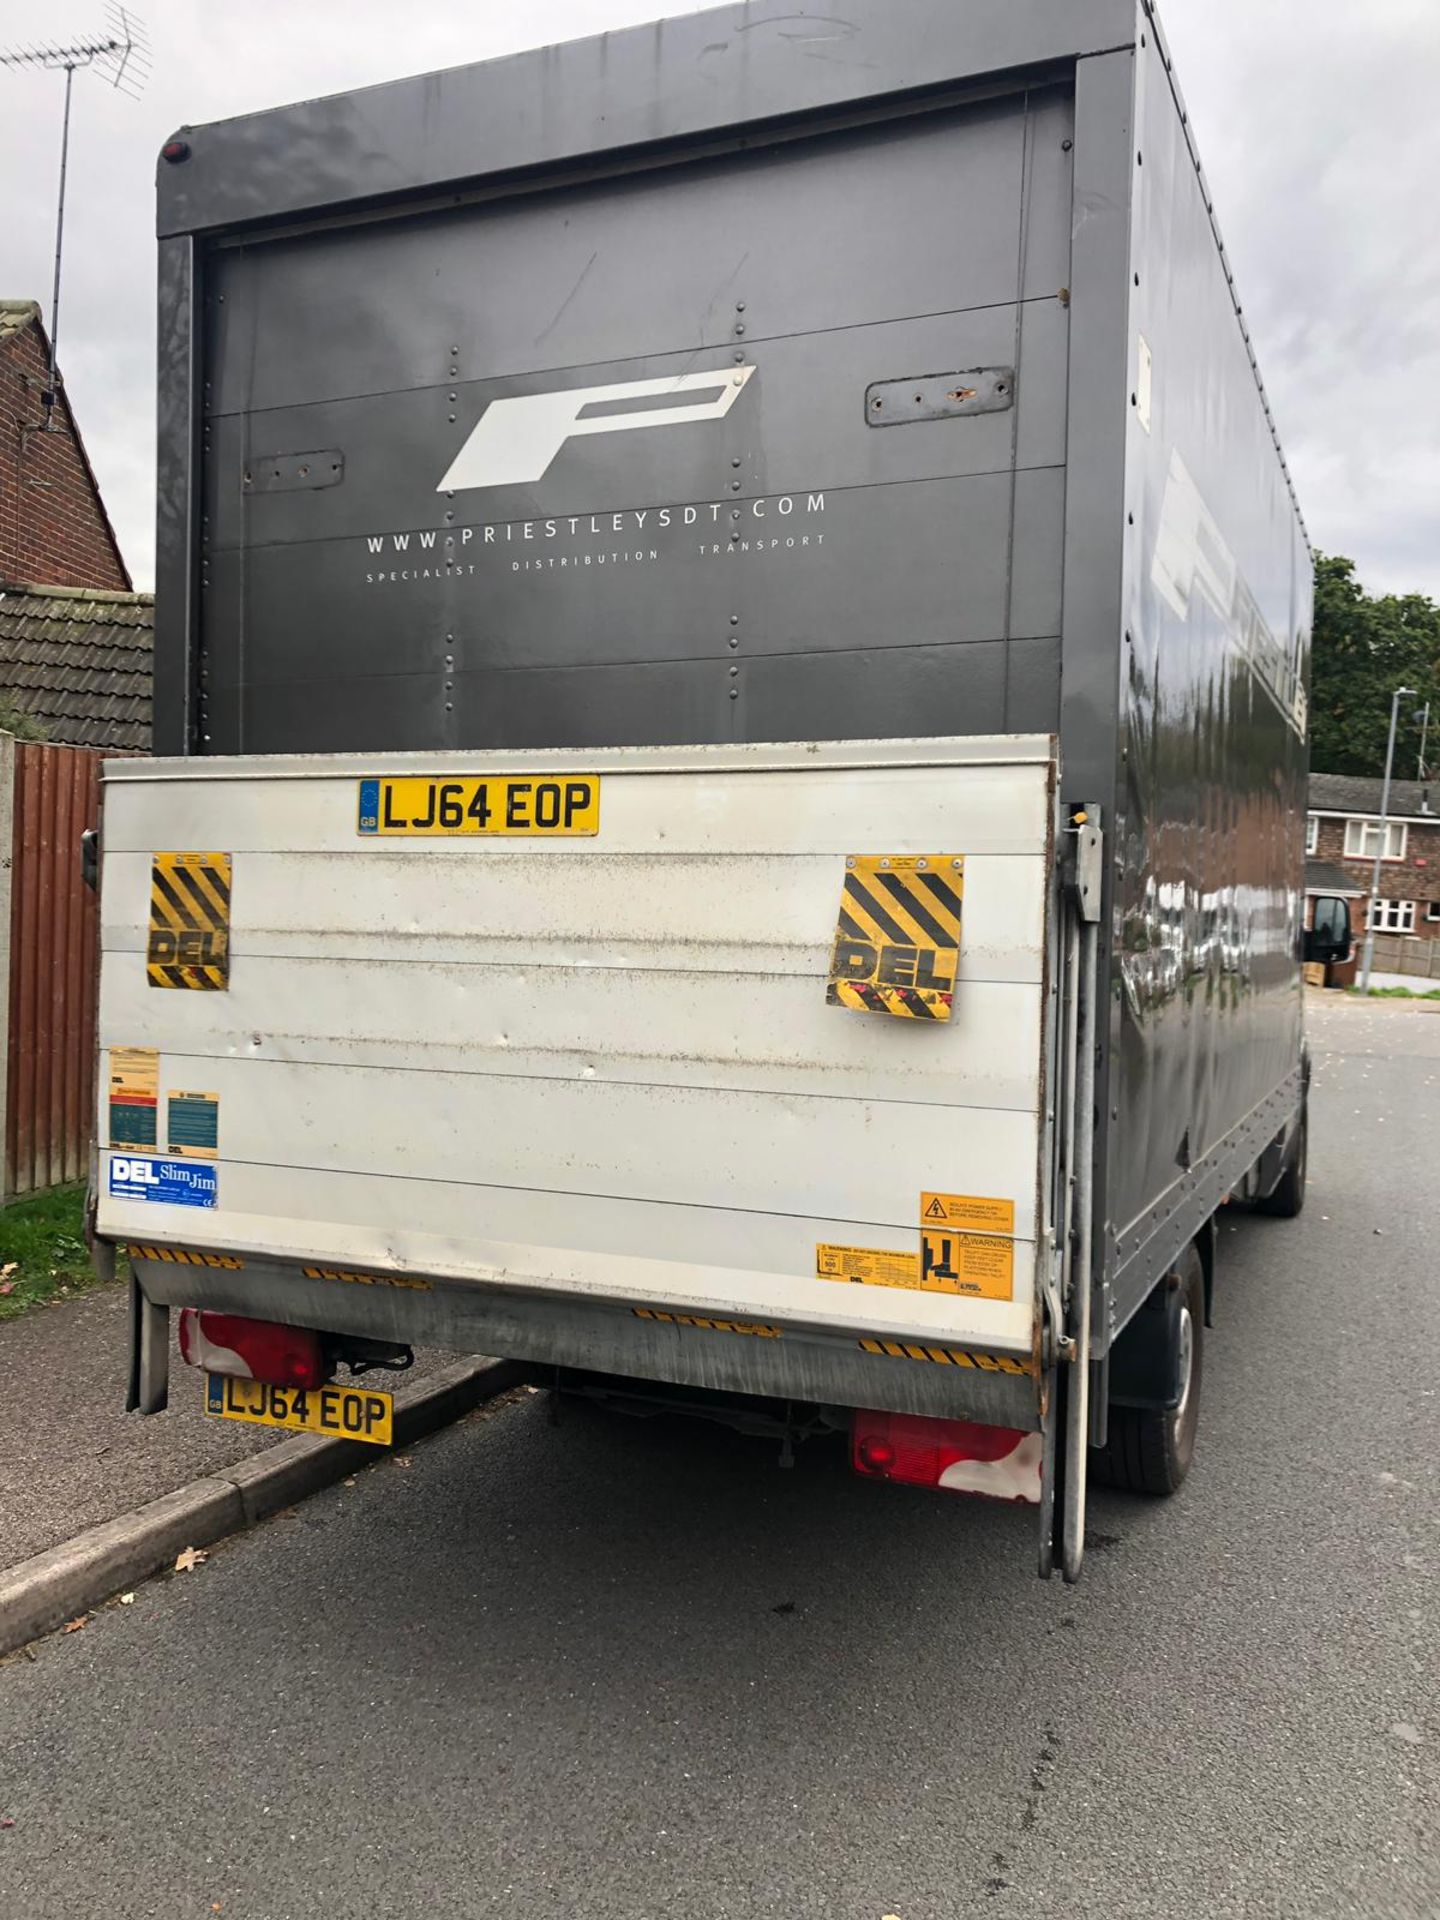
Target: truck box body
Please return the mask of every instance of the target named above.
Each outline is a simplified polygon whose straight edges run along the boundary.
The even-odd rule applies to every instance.
[[[164,1089],[203,1075],[221,1103],[216,1205],[186,1214],[101,1189],[102,1232],[242,1252],[249,1271],[143,1266],[155,1299],[252,1300],[311,1325],[353,1323],[649,1376],[920,1411],[1003,1403],[1014,1425],[1043,1424],[1060,1320],[1073,1309],[1073,1192],[1093,1204],[1091,1377],[1103,1412],[1106,1355],[1181,1249],[1301,1111],[1299,961],[1310,554],[1149,0],[856,0],[842,18],[753,3],[192,131],[160,171],[161,491],[154,764],[107,768],[103,1045],[158,1050]],[[965,914],[951,1019],[911,1020],[826,1003],[846,860],[963,860]],[[586,839],[365,837],[360,782],[488,775],[600,781],[600,831]],[[913,1252],[922,1192],[1011,1203],[1009,1299],[820,1278],[817,1245]],[[220,848],[233,860],[232,964],[224,992],[157,992],[143,965],[154,854]],[[1026,1408],[1001,1367],[899,1365],[863,1341],[1001,1354],[1030,1369]],[[1066,866],[1080,811],[1102,838],[1088,907]],[[430,1291],[304,1278],[304,1265],[424,1280]],[[1082,920],[1096,928],[1089,998],[1079,983]],[[653,1313],[771,1329],[748,1340]]]

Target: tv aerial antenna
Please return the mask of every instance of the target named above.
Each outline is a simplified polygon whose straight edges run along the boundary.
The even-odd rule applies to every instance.
[[[65,204],[73,77],[78,68],[92,68],[108,85],[132,99],[138,98],[149,75],[151,62],[148,37],[140,19],[118,0],[110,0],[99,34],[64,45],[44,42],[0,49],[0,66],[64,72],[65,78],[52,299],[49,317],[50,356],[46,391],[43,396],[45,412],[42,430],[50,431],[58,392],[58,340]]]

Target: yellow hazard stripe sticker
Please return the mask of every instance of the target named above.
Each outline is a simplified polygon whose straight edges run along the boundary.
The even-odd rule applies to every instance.
[[[147,980],[152,987],[222,991],[229,986],[232,862],[228,852],[156,852],[152,859],[150,910],[146,950]]]
[[[180,1264],[235,1271],[244,1270],[244,1262],[240,1257],[188,1249],[130,1244],[127,1250],[131,1258],[141,1258],[169,1264]]]
[[[416,1277],[396,1274],[382,1274],[310,1265],[301,1268],[303,1277],[361,1285],[425,1291],[432,1290],[430,1281]]]
[[[865,1337],[858,1341],[859,1349],[870,1354],[1021,1376],[1031,1375],[1032,1368],[1014,1357],[976,1351]]]
[[[854,855],[847,858],[827,983],[827,1004],[853,1010],[931,1022],[951,1019],[962,929],[964,856],[942,855]]]
[[[719,1319],[695,1315],[636,1307],[631,1309],[635,1318],[703,1330],[724,1332],[770,1339],[782,1338],[782,1329],[775,1325]]]

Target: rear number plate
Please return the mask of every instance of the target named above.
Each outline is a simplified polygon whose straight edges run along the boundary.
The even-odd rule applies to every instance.
[[[386,1445],[392,1441],[393,1396],[374,1390],[330,1385],[311,1389],[285,1388],[234,1376],[206,1373],[206,1413],[212,1416]]]
[[[512,776],[472,776],[446,779],[423,777],[372,778],[359,781],[358,831],[363,835],[425,836],[593,836],[599,832],[599,777],[587,776],[523,778]]]

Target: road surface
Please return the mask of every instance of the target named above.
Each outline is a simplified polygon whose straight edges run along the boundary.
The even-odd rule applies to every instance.
[[[498,1407],[278,1519],[0,1668],[0,1909],[17,1920],[225,1914],[227,1920],[437,1916],[517,1920],[922,1920],[1246,1915],[1430,1920],[1439,1910],[1436,1541],[1440,1015],[1327,1001],[1312,1018],[1317,1064],[1309,1206],[1300,1221],[1227,1220],[1196,1468],[1176,1501],[1094,1500],[1086,1576],[1078,1590],[1035,1580],[1030,1515],[855,1481],[836,1450],[808,1451],[785,1473],[772,1446],[717,1431],[577,1411],[553,1427],[543,1395]]]

